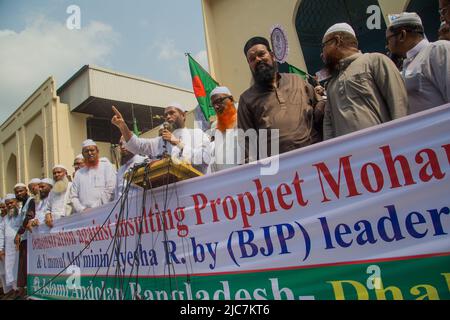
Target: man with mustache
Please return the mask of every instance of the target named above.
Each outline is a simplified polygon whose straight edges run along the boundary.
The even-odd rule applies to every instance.
[[[211,158],[210,169],[212,173],[236,166],[239,162],[238,148],[237,121],[237,109],[230,91],[227,87],[219,86],[212,90],[210,94],[210,100],[218,118],[211,126],[212,132],[212,136],[214,139],[211,143]]]
[[[244,52],[254,80],[254,84],[240,96],[238,112],[238,127],[245,132],[250,129],[256,130],[258,135],[260,129],[268,130],[275,129],[279,130],[279,141],[272,141],[270,131],[267,140],[268,156],[273,155],[269,148],[275,143],[279,143],[279,154],[310,145],[320,141],[320,134],[314,124],[314,109],[317,102],[313,87],[297,75],[279,73],[273,52],[271,50],[268,40],[262,37],[253,37],[245,43]],[[265,157],[261,152],[261,147],[258,143],[258,155],[249,154],[249,145],[245,143],[246,161],[251,161]],[[240,142],[242,148],[243,140]]]
[[[0,264],[2,264],[4,268],[4,286],[3,286],[5,295],[2,299],[12,299],[16,297],[17,293],[17,279],[18,261],[19,257],[14,240],[18,230],[23,220],[19,214],[19,204],[14,194],[7,194],[5,198],[6,211],[6,215],[4,214],[4,210],[2,210],[2,222],[0,225]]]
[[[439,8],[440,20],[445,22],[450,25],[450,0],[439,0]]]
[[[74,171],[72,175],[72,178],[74,178],[77,171],[85,166],[84,159],[83,155],[82,154],[78,154],[75,158],[73,164]]]
[[[116,182],[116,172],[110,161],[106,158],[99,158],[99,150],[96,144],[93,140],[89,139],[82,142],[82,152],[84,159],[85,167],[78,170],[76,174],[70,190],[70,200],[76,213],[81,213],[86,212],[91,209],[99,207],[112,201],[113,199]]]
[[[148,158],[133,153],[125,148],[125,140],[122,135],[119,142],[120,153],[121,157],[120,160],[121,165],[117,173],[117,178],[115,191],[114,196],[114,202],[121,198],[122,195],[126,186],[127,182],[124,178],[125,173],[136,164],[144,162]],[[129,191],[128,195],[132,196],[136,194],[140,189],[140,188],[132,185],[129,187]]]
[[[11,290],[6,284],[5,273],[5,266],[4,261],[0,256],[0,280],[1,288],[0,299]],[[2,237],[1,233],[4,228],[3,224],[7,214],[7,208],[5,202],[3,198],[0,198],[0,237]]]
[[[404,83],[399,72],[394,64],[386,55],[378,53],[361,53],[358,48],[358,42],[353,28],[346,23],[339,23],[330,27],[325,34],[322,41],[322,57],[331,75],[327,88],[327,103],[325,108],[324,125],[324,140],[329,139],[350,133],[405,116],[408,110],[408,100]]]
[[[30,232],[32,232],[32,228],[36,227],[45,222],[46,211],[48,203],[48,196],[52,189],[54,184],[53,179],[47,178],[41,180],[41,182],[39,185],[39,189],[40,199],[39,203],[36,203],[35,212],[35,217],[29,221],[27,227]]]
[[[37,178],[32,178],[28,184],[28,189],[32,197],[37,201],[39,201],[39,185],[41,181],[41,179]]]
[[[404,12],[398,15],[391,15],[395,17],[386,31],[386,40],[388,48],[391,52],[404,58],[403,62],[402,75],[406,88],[409,100],[409,107],[408,114],[412,114],[448,103],[450,100],[450,42],[443,40],[433,42],[429,42],[425,37],[423,24],[419,15],[413,12]]]
[[[445,40],[450,41],[450,25],[443,21],[440,26],[440,27],[438,31],[438,40]]]
[[[65,166],[60,164],[54,166],[52,171],[54,184],[48,197],[45,215],[45,222],[48,227],[53,227],[53,221],[71,214],[72,210],[69,199],[70,195],[70,191],[72,184],[68,178],[68,174],[67,170]]]
[[[114,125],[118,127],[125,141],[125,148],[135,154],[141,154],[151,157],[159,157],[164,154],[168,155],[175,161],[182,161],[190,164],[202,173],[206,173],[210,160],[210,144],[209,137],[199,129],[187,129],[185,125],[187,109],[178,103],[174,102],[168,105],[164,110],[164,114],[165,120],[168,124],[168,128],[164,128],[161,136],[151,139],[139,138],[131,132],[121,114],[114,106],[112,108],[114,115],[111,121]]]
[[[17,293],[17,297],[22,298],[26,296],[27,276],[27,245],[28,231],[27,229],[29,221],[35,217],[35,209],[37,201],[33,197],[28,194],[27,186],[22,183],[15,184],[14,190],[16,198],[22,205],[19,214],[22,220],[22,224],[18,230],[15,239],[15,244],[19,251],[19,260],[17,282],[18,291]],[[39,198],[38,192],[36,197]],[[36,192],[35,188],[34,192]]]

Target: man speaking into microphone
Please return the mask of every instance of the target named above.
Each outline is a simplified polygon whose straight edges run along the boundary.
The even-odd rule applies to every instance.
[[[210,160],[209,148],[210,138],[199,129],[188,129],[185,127],[186,115],[186,109],[178,103],[175,102],[168,105],[164,111],[165,122],[163,128],[162,135],[158,137],[149,139],[145,138],[140,138],[131,132],[121,114],[113,105],[112,108],[114,115],[111,121],[120,130],[125,141],[125,148],[135,154],[147,155],[151,158],[158,157],[166,153],[176,161],[182,161],[190,164],[202,173],[206,173]]]

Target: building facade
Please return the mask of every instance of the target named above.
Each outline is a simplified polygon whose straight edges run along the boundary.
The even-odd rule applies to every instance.
[[[54,78],[50,77],[44,81],[16,111],[0,126],[0,197],[13,191],[13,186],[18,182],[26,183],[33,178],[51,177],[54,164],[63,164],[68,168],[70,175],[74,157],[81,152],[81,142],[88,138],[94,139],[99,147],[101,156],[109,158],[114,164],[118,159],[115,147],[120,137],[120,131],[110,123],[112,115],[111,105],[115,105],[122,113],[131,129],[135,118],[138,129],[148,137],[155,136],[159,125],[163,122],[163,110],[170,102],[177,101],[192,109],[197,103],[192,91],[179,88],[137,77],[93,66],[85,65],[58,89]],[[188,125],[194,126],[193,112],[188,117]]]

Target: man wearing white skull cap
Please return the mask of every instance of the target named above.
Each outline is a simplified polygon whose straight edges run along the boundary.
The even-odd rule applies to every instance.
[[[72,184],[68,178],[68,173],[66,167],[62,165],[55,165],[52,172],[53,174],[54,185],[48,197],[47,206],[45,212],[45,222],[49,227],[53,227],[53,221],[65,216],[69,216],[72,211],[72,207],[70,203],[70,191]]]
[[[431,43],[426,39],[421,19],[415,12],[404,12],[397,15],[390,15],[391,24],[386,31],[386,40],[388,48],[391,52],[405,58],[403,62],[402,76],[405,82],[410,104],[409,114],[411,114],[448,103],[450,99],[450,42],[446,40],[441,40]]]
[[[19,252],[16,250],[15,239],[17,232],[22,222],[22,218],[19,213],[19,204],[16,198],[15,194],[7,194],[4,200],[7,207],[7,214],[2,216],[2,221],[0,224],[0,263],[3,267],[4,279],[2,279],[3,288],[7,298],[12,298],[15,296],[17,288],[17,281],[19,258]]]
[[[106,158],[99,158],[99,150],[95,142],[89,139],[82,142],[82,152],[86,166],[77,171],[70,192],[70,200],[76,213],[81,213],[93,208],[99,207],[113,200],[114,190],[116,182],[116,172],[110,161]]]
[[[4,243],[4,224],[7,217],[7,209],[5,201],[3,198],[0,198],[0,236],[3,240],[0,240],[0,243]],[[5,268],[5,262],[3,258],[5,256],[1,255],[3,256],[0,256],[0,284],[2,289],[2,293],[3,295],[8,294],[8,293],[11,289],[11,287],[6,285]],[[0,251],[2,251],[3,246],[0,246]]]
[[[18,230],[14,241],[19,251],[19,257],[17,281],[18,293],[16,294],[20,297],[26,296],[27,276],[27,241],[28,235],[27,226],[30,219],[34,218],[35,214],[35,208],[37,200],[29,195],[26,186],[22,183],[20,183],[15,186],[14,190],[16,198],[22,205],[19,212],[19,216],[21,221],[21,225]],[[37,199],[40,193],[38,191],[35,196]]]
[[[33,227],[36,227],[44,223],[46,210],[48,203],[48,196],[54,184],[53,179],[48,178],[44,178],[39,185],[40,199],[41,199],[35,206],[35,215],[27,224],[27,229],[31,232]]]
[[[78,154],[75,158],[73,164],[74,171],[72,175],[72,178],[74,178],[77,171],[85,166],[84,159],[83,155],[82,154]]]
[[[118,127],[125,141],[124,147],[132,153],[145,155],[151,158],[160,157],[166,154],[170,156],[175,160],[189,163],[195,168],[205,174],[210,160],[209,150],[210,138],[199,129],[188,129],[185,127],[186,113],[187,109],[177,102],[172,102],[164,109],[165,125],[162,132],[162,136],[150,139],[139,138],[131,132],[121,114],[114,106],[112,107],[114,114],[111,122]]]
[[[344,22],[331,26],[326,32],[322,41],[322,58],[331,75],[327,88],[328,100],[326,104],[323,127],[324,139],[329,139],[356,131],[402,117],[407,114],[408,102],[405,87],[401,76],[393,62],[385,55],[377,53],[361,53],[358,49],[358,42],[352,27]]]
[[[210,96],[211,104],[215,111],[218,119],[211,124],[211,136],[214,138],[210,145],[211,153],[211,159],[209,169],[212,173],[233,167],[239,164],[239,143],[237,127],[237,108],[235,104],[234,99],[229,89],[223,86],[218,86],[211,91]]]

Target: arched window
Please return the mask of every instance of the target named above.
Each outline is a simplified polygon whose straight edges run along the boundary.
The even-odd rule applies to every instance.
[[[16,154],[11,154],[7,163],[6,172],[6,189],[5,194],[8,193],[12,193],[13,191],[14,185],[18,182],[17,179],[17,159],[15,155]]]
[[[29,169],[28,171],[30,179],[35,178],[43,178],[45,173],[44,170],[44,160],[43,145],[43,141],[40,136],[36,135],[33,139],[31,144],[29,153],[28,162]]]

